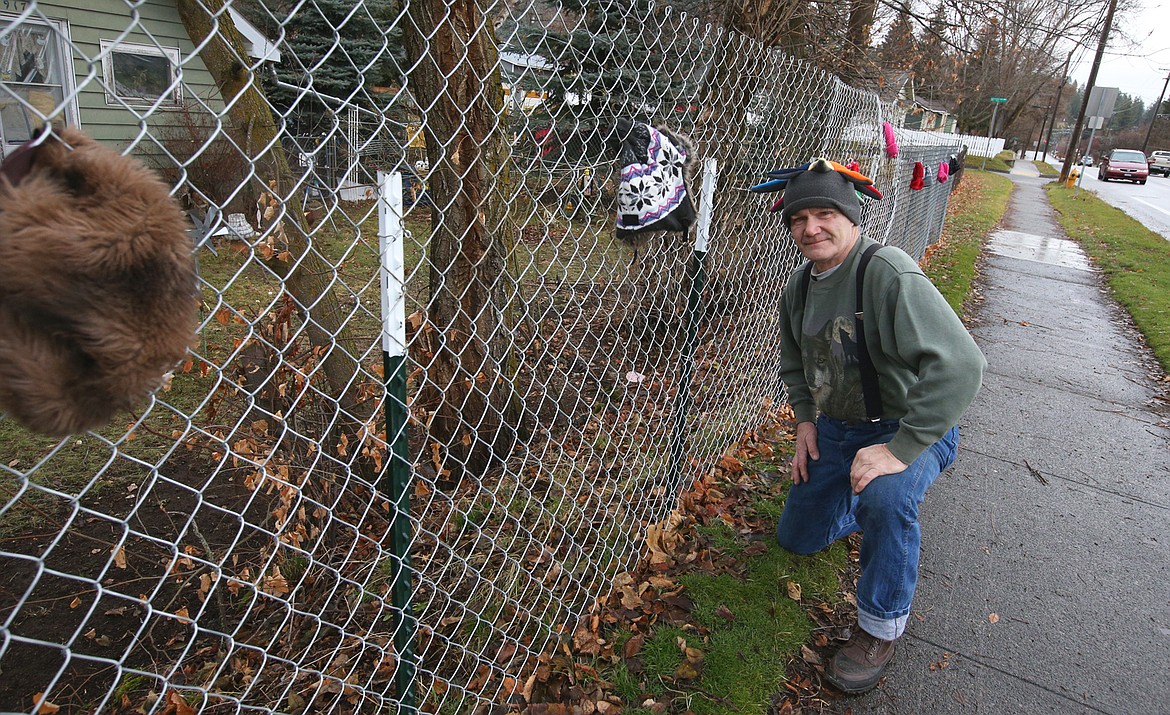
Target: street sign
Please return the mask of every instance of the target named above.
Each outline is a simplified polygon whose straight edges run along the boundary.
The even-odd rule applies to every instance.
[[[1119,94],[1119,89],[1115,87],[1105,87],[1095,86],[1090,92],[1085,113],[1085,116],[1098,116],[1108,119],[1114,114],[1114,106]]]
[[[1005,103],[1007,102],[1007,98],[997,97],[991,97],[989,102],[996,103]]]

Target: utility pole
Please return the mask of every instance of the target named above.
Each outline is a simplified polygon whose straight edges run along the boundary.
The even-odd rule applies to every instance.
[[[1067,180],[1071,171],[1075,156],[1078,152],[1080,139],[1088,103],[1088,98],[1094,86],[1107,42],[1116,8],[1117,0],[1110,0],[1106,15],[1100,40],[1084,92],[1084,96],[1070,141],[1069,151],[1062,166],[1059,180],[1062,184]]]
[[[1153,128],[1157,118],[1167,89],[1167,85],[1170,85],[1170,74],[1168,74],[1161,93],[1152,113],[1150,124],[1148,131],[1142,146],[1142,152],[1145,153],[1152,133]]]
[[[1067,81],[1071,60],[1076,50],[1075,46],[1069,52],[1061,76],[1061,81],[1058,87],[1053,103],[1051,114],[1046,118],[1048,122],[1048,128],[1047,137],[1044,141],[1044,155],[1046,160],[1050,146],[1051,138],[1055,123],[1056,116],[1059,110],[1060,101],[1064,87]],[[1044,136],[1044,122],[1041,123],[1041,136]],[[1034,160],[1036,156],[1034,152]]]
[[[988,134],[988,148],[984,151],[984,155],[981,170],[985,170],[987,154],[990,150],[991,141],[995,135],[995,128],[998,106],[1003,103],[1006,103],[1007,99],[999,97],[991,97],[990,101],[993,105],[993,112],[990,120]]]
[[[1043,142],[1045,125],[1048,117],[1047,108],[1043,117],[1042,115],[1039,131],[1033,153],[1033,161],[1037,160],[1039,155],[1041,143]],[[1059,102],[1059,94],[1052,101],[1054,104]]]

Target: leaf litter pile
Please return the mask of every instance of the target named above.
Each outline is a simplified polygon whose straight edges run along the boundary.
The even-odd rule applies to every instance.
[[[712,660],[713,644],[722,628],[746,617],[722,601],[704,613],[691,593],[703,579],[745,579],[754,563],[774,551],[774,529],[787,487],[792,435],[789,415],[773,416],[766,425],[748,433],[725,454],[711,473],[695,481],[666,523],[648,527],[646,553],[635,569],[617,576],[612,589],[560,644],[558,652],[543,654],[535,671],[506,706],[478,712],[523,712],[531,715],[652,714],[697,715],[701,713],[754,712],[771,714],[844,712],[840,694],[823,682],[824,663],[847,638],[855,619],[855,584],[857,573],[857,541],[852,537],[840,548],[844,556],[830,575],[832,584],[813,597],[798,579],[780,577],[773,590],[799,608],[812,624],[808,637],[772,663],[774,687],[760,702],[747,706],[734,700],[734,687],[720,693],[708,687],[707,673],[720,665]],[[764,619],[772,618],[776,609],[762,600],[754,605]],[[662,650],[673,651],[664,660]]]
[[[850,596],[855,578],[855,548],[830,573],[831,585],[815,588],[786,568],[761,578],[752,566],[775,556],[774,526],[786,489],[791,436],[785,416],[772,415],[762,427],[746,434],[683,494],[669,520],[647,527],[645,550],[636,567],[615,577],[587,615],[566,626],[554,648],[526,657],[524,641],[499,642],[474,674],[449,671],[420,685],[433,694],[461,680],[469,692],[496,693],[492,703],[482,698],[471,712],[561,715],[752,712],[765,713],[830,712],[837,694],[822,684],[823,665],[832,649],[847,637],[854,610]],[[193,632],[181,622],[202,608],[212,608],[220,627],[234,623],[239,638],[250,624],[236,617],[228,597],[247,592],[249,579],[262,584],[252,608],[261,616],[273,612],[293,584],[328,576],[311,565],[287,560],[260,575],[243,573],[221,576],[229,593],[212,593],[216,575],[204,565],[207,548],[217,553],[231,538],[259,555],[241,561],[241,569],[271,556],[272,545],[263,538],[239,540],[237,518],[201,524],[203,551],[187,545],[174,563],[166,594],[178,607],[178,620],[147,614],[138,604],[102,603],[84,628],[86,648],[100,654],[126,651],[130,633],[147,626],[150,638],[134,647],[129,659],[175,660],[187,683],[214,685],[201,705],[214,710],[229,704],[214,693],[288,682],[286,676],[252,650],[234,650],[208,632]],[[772,622],[780,604],[812,621],[797,640],[765,657],[766,688],[749,708],[736,701],[736,687],[719,686],[716,670],[739,669],[741,655],[718,650],[720,636],[755,617]],[[373,683],[389,683],[397,666],[388,636],[380,650],[362,649],[338,635],[320,667],[325,676],[286,692],[278,707],[293,713],[314,710],[303,690],[320,702],[354,700],[355,713],[362,710],[361,693],[348,684],[346,673],[358,669],[373,673]],[[157,703],[165,715],[185,715],[195,711],[176,691],[150,678],[125,683],[113,700],[114,712],[147,712]],[[169,562],[164,555],[152,560],[138,543],[113,553],[114,571],[132,578],[152,577]],[[736,604],[709,591],[754,578],[761,580],[775,598],[754,596]],[[290,522],[311,525],[315,521],[275,492],[258,505],[260,511],[285,514]],[[76,626],[66,614],[81,614],[93,596],[60,600],[52,618],[68,630]],[[76,698],[104,690],[113,673],[91,671],[78,674]],[[5,695],[47,713],[62,704],[60,698],[46,699],[39,689],[29,702],[15,693]],[[435,633],[420,632],[420,652],[428,661],[440,641],[432,642],[448,624],[440,623]],[[497,682],[498,666],[524,660],[521,679]],[[222,483],[243,497],[258,490],[242,469],[240,479]],[[57,665],[28,658],[28,667],[52,673]],[[422,712],[451,712],[427,699],[421,705]],[[364,611],[377,608],[378,600],[368,599],[351,607]],[[180,504],[177,492],[166,512],[193,510]],[[90,547],[96,569],[107,557]],[[468,593],[445,596],[473,603]],[[325,638],[317,637],[312,650],[319,653]],[[205,469],[192,463],[191,480]],[[144,522],[139,529],[162,530]],[[103,541],[117,542],[112,532]]]

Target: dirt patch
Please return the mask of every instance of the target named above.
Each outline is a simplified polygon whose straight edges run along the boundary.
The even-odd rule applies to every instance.
[[[0,710],[31,709],[34,694],[51,690],[54,702],[73,712],[91,711],[108,698],[132,700],[161,685],[126,671],[166,672],[190,648],[198,631],[192,623],[168,614],[208,614],[207,593],[200,593],[200,576],[212,571],[211,565],[197,565],[191,556],[233,545],[238,553],[259,549],[264,533],[243,528],[243,517],[229,508],[206,508],[206,504],[233,505],[246,513],[255,495],[230,476],[204,484],[216,465],[197,460],[173,459],[128,492],[90,491],[78,501],[76,510],[52,515],[61,526],[36,533],[7,537],[2,544],[6,556],[0,574],[0,620],[12,619],[8,630],[12,639],[0,662]]]

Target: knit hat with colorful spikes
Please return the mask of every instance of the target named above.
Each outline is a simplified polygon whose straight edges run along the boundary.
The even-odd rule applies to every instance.
[[[807,164],[789,169],[774,170],[766,173],[772,180],[750,187],[753,192],[783,191],[783,195],[772,207],[772,211],[782,210],[782,215],[785,225],[790,225],[793,214],[802,209],[823,207],[839,209],[855,225],[860,225],[860,208],[859,193],[871,198],[880,199],[883,195],[874,187],[871,179],[838,163],[822,158],[815,158]]]

